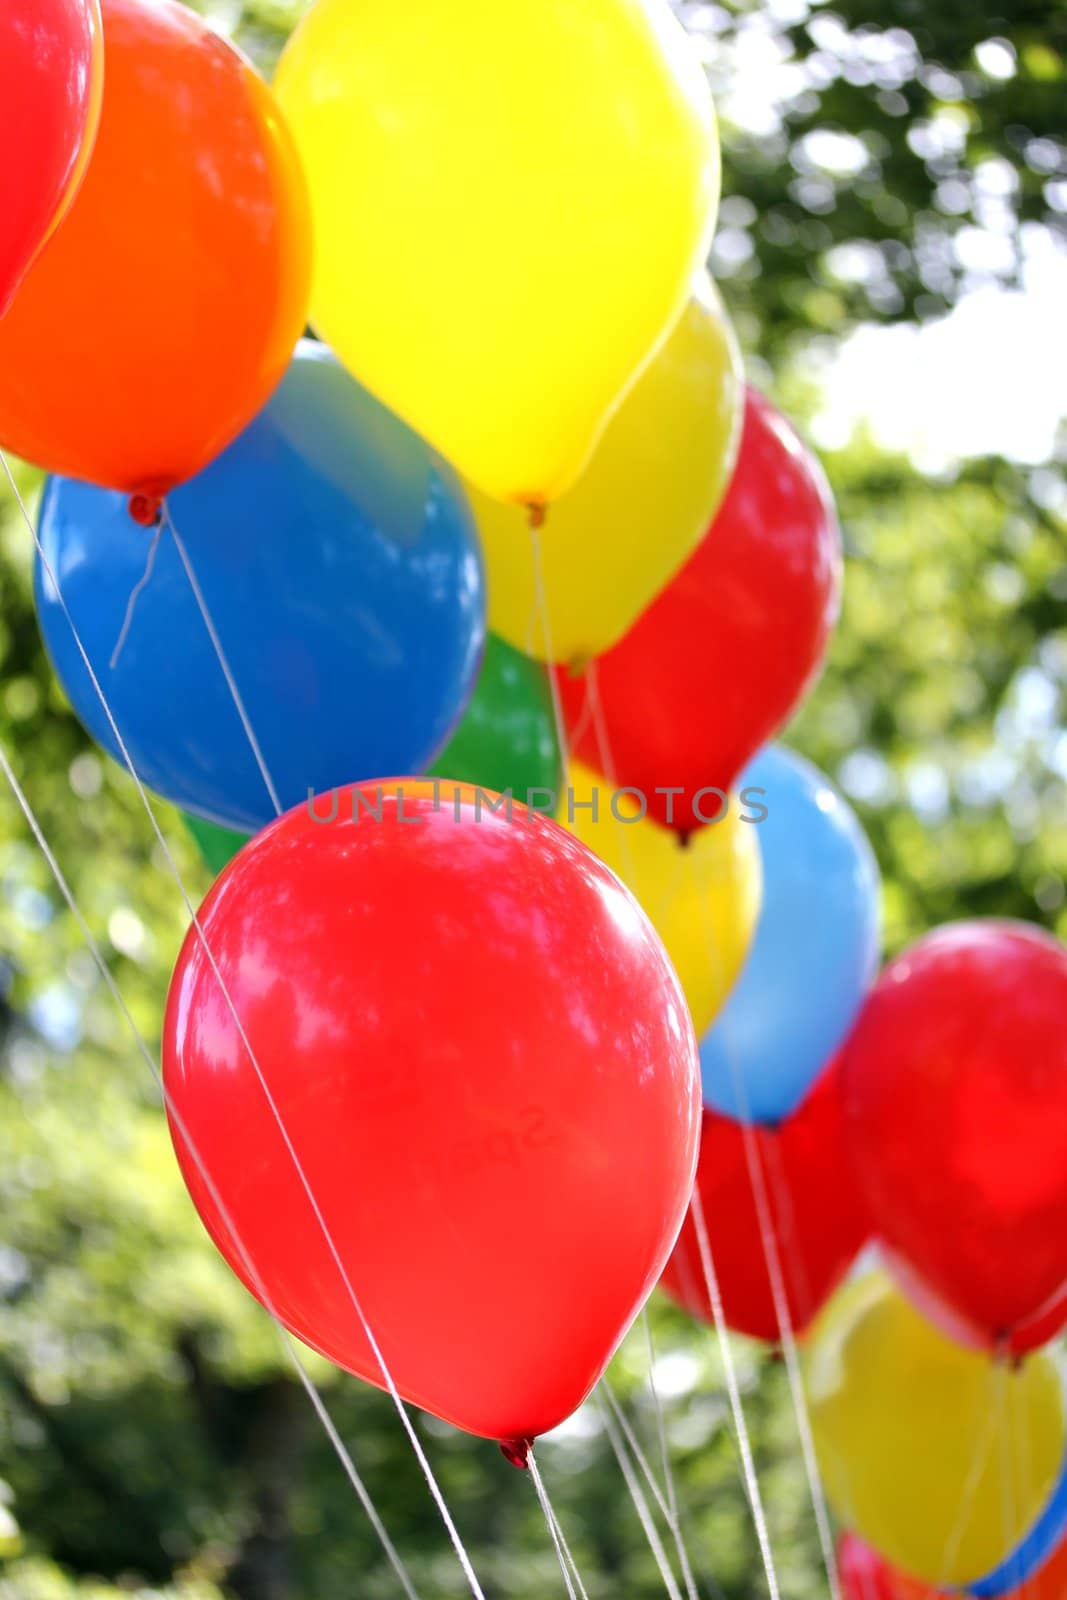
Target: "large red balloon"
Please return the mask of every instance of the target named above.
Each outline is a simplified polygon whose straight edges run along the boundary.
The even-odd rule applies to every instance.
[[[557,669],[573,754],[619,783],[643,790],[650,815],[685,834],[715,819],[721,813],[717,797],[700,789],[728,790],[750,758],[788,719],[820,666],[839,605],[841,578],[840,537],[829,488],[818,462],[768,400],[749,389],[737,466],[723,504],[693,556],[622,640],[579,677]],[[654,791],[671,785],[683,792],[669,797]]]
[[[824,1072],[802,1105],[776,1129],[751,1128],[770,1213],[793,1330],[803,1333],[845,1274],[869,1235],[868,1217],[847,1156],[839,1074],[835,1064]],[[777,1343],[781,1333],[743,1127],[731,1119],[705,1109],[697,1181],[710,1248],[727,1324],[740,1333]],[[689,1214],[661,1281],[662,1287],[693,1314],[710,1321],[712,1313],[695,1225]]]
[[[511,819],[446,786],[436,811],[432,780],[402,779],[402,795],[387,783],[380,817],[352,810],[355,795],[374,808],[375,786],[339,791],[337,820],[317,824],[303,807],[288,814],[249,843],[217,881],[199,921],[372,1333],[403,1396],[471,1432],[504,1440],[531,1438],[561,1422],[589,1392],[657,1277],[673,1244],[692,1188],[700,1110],[697,1052],[685,1002],[658,937],[626,888],[563,828],[516,805]],[[382,1379],[366,1335],[194,927],[180,954],[165,1013],[164,1066],[176,1149],[189,1190],[212,1237],[238,1276],[308,1344],[373,1383]],[[191,1140],[256,1270],[251,1270],[185,1139]]]
[[[867,1001],[842,1057],[851,1144],[871,1209],[872,1221],[904,1286],[949,1333],[988,1345],[1006,1344],[1019,1353],[1049,1339],[1067,1315],[1067,947],[1036,928],[1003,920],[950,924],[926,937],[890,964]]]
[[[0,316],[5,312],[25,272],[62,218],[77,189],[89,157],[98,126],[103,70],[103,50],[98,0],[4,0],[0,8],[0,150],[3,154],[3,200],[0,206]]]

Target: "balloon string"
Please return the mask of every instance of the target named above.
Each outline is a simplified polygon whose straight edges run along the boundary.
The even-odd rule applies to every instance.
[[[675,1576],[669,1565],[663,1545],[655,1526],[648,1503],[634,1470],[623,1438],[619,1431],[610,1408],[606,1404],[602,1407],[604,1424],[635,1508],[665,1587],[669,1600],[683,1600]]]
[[[122,626],[109,662],[109,669],[114,670],[117,666],[132,624],[138,598],[149,582],[152,576],[162,532],[162,521],[158,521],[154,527],[143,574],[132,590],[128,600]]]
[[[780,1593],[769,1533],[734,1361],[723,1309],[721,1294],[714,1266],[700,1191],[695,1185],[690,1205],[705,1282],[723,1362],[730,1405],[741,1454],[743,1475],[755,1527],[771,1600],[779,1600]]]
[[[1021,1405],[1013,1410],[1019,1428],[1017,1434],[1012,1424],[1013,1437],[1017,1450],[1013,1451],[1013,1460],[1017,1461],[1023,1504],[1029,1504],[1033,1480],[1032,1459],[1028,1429],[1028,1409]],[[1040,1562],[1034,1570],[1028,1571],[1021,1586],[1023,1600],[1039,1585],[1039,1573],[1044,1562]]]
[[[652,1396],[661,1458],[661,1463],[669,1510],[667,1518],[676,1546],[688,1600],[700,1600],[682,1536],[677,1491],[671,1466],[664,1410],[655,1376],[656,1351],[647,1301],[640,1313],[645,1334],[649,1364],[649,1389]]]
[[[939,1591],[949,1588],[948,1578],[973,1509],[981,1478],[993,1446],[997,1422],[996,1408],[988,1405],[980,1394],[977,1403],[979,1425],[982,1429],[979,1445],[962,1488],[958,1513],[945,1545],[941,1565],[941,1577],[936,1586]]]
[[[554,655],[544,572],[543,557],[539,533],[540,524],[536,524],[531,520],[529,532],[535,588],[535,611],[531,623],[531,635],[536,621],[540,620],[545,660],[552,704],[556,737],[565,778],[569,783],[569,755],[566,728],[559,687],[554,667]]]
[[[280,800],[213,620],[186,548],[171,515],[169,505],[165,502],[162,516],[169,529],[184,569],[246,736],[276,815],[281,816],[283,809]]]
[[[582,1582],[575,1562],[563,1533],[562,1527],[551,1503],[532,1448],[528,1452],[526,1464],[552,1540],[567,1591],[570,1600],[589,1600]]]
[[[803,1463],[814,1514],[831,1600],[840,1600],[840,1580],[825,1491],[818,1463],[777,1237],[756,1133],[748,1120],[747,1096],[733,1051],[727,1042],[726,1052],[734,1085],[743,1112],[742,1133],[749,1178],[755,1204],[762,1244],[801,1448]]]
[[[28,513],[4,453],[0,449],[0,459],[46,575],[71,630],[74,642],[162,851],[245,1050],[267,1104],[361,1326],[446,1529],[474,1600],[484,1600],[483,1592],[424,1449],[367,1320],[306,1173],[243,1026],[190,897],[120,731],[33,522]]]
[[[188,1148],[198,1172],[233,1239],[244,1266],[271,1319],[283,1351],[293,1367],[344,1470],[359,1499],[408,1600],[420,1600],[412,1580],[388,1534],[371,1497],[340,1435],[318,1388],[303,1363],[295,1343],[273,1306],[269,1293],[181,1115],[167,1091],[159,1066],[152,1054],[105,959],[31,805],[14,772],[2,743],[0,743],[0,767],[106,986],[154,1080],[168,1114]]]
[[[666,1498],[620,1402],[607,1378],[601,1379],[597,1392],[609,1406],[632,1454],[672,1535],[676,1548],[688,1600],[699,1600],[699,1595],[681,1532],[677,1504]],[[669,1486],[674,1487],[668,1461],[664,1478]],[[647,1327],[647,1314],[643,1312]]]

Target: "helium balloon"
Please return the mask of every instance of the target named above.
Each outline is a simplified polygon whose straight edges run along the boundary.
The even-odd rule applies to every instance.
[[[991,920],[952,924],[923,938],[889,965],[865,1006],[844,1055],[845,1091],[854,1149],[876,1227],[909,1289],[952,1333],[1020,1352],[1052,1336],[1067,1313],[1067,1006],[1067,948],[1046,933],[1020,923]]]
[[[550,686],[545,670],[490,632],[478,678],[466,710],[448,745],[430,768],[430,773],[499,792],[510,790],[522,803],[536,791],[558,793],[561,777],[561,757],[556,734]]]
[[[692,276],[705,257],[718,201],[719,156],[713,109],[701,64],[664,0],[508,0],[417,0],[412,10],[388,0],[318,0],[292,35],[274,81],[308,173],[316,245],[313,324],[355,375],[491,497],[539,507],[557,498],[576,480],[611,412],[682,312]]]
[[[166,1007],[163,1057],[173,1136],[184,1176],[205,1225],[236,1274],[302,1341],[374,1384],[384,1380],[367,1328],[403,1397],[470,1432],[505,1441],[528,1440],[561,1422],[590,1391],[664,1265],[691,1192],[699,1125],[697,1053],[683,997],[658,937],[628,891],[565,830],[519,805],[493,813],[464,785],[435,801],[432,781],[406,778],[342,791],[335,820],[318,822],[301,806],[251,840],[210,893],[179,958]]]
[[[107,85],[100,130],[82,186],[59,233],[27,275],[14,305],[0,324],[0,443],[47,470],[154,499],[204,467],[253,418],[282,376],[305,321],[311,264],[306,196],[296,156],[270,92],[246,61],[199,17],[175,0],[102,0]]]
[[[749,389],[737,465],[721,508],[694,554],[621,641],[596,661],[595,676],[558,675],[572,749],[581,760],[598,767],[609,748],[618,782],[639,787],[649,796],[649,814],[687,836],[716,813],[709,789],[730,790],[744,766],[793,713],[819,669],[838,610],[841,578],[840,538],[830,492],[817,460],[765,398]],[[600,704],[596,718],[590,714],[594,693]]]
[[[704,1104],[737,1119],[774,1125],[794,1110],[845,1037],[876,974],[880,947],[879,875],[875,858],[856,816],[840,794],[815,767],[788,749],[770,746],[744,771],[740,794],[767,811],[758,828],[763,867],[764,897],[750,957],[720,1017],[700,1045]]]
[[[879,1271],[854,1282],[838,1294],[818,1320],[806,1350],[807,1387],[814,1440],[827,1493],[837,1516],[901,1569],[934,1585],[964,1586],[981,1577],[1014,1547],[1041,1511],[1059,1477],[1066,1441],[1062,1377],[1049,1357],[1039,1353],[1017,1369],[956,1345],[928,1323]]]
[[[222,827],[190,814],[183,814],[183,820],[199,851],[206,866],[216,876],[246,842],[249,835]]]
[[[759,913],[761,882],[759,850],[755,829],[744,821],[739,806],[727,800],[721,822],[705,831],[686,850],[672,833],[642,815],[641,801],[631,793],[611,789],[580,763],[571,763],[568,792],[560,803],[559,818],[628,885],[656,927],[678,974],[698,1033],[721,1008],[745,960]]]
[[[0,317],[7,309],[26,271],[64,216],[79,187],[95,139],[99,120],[103,73],[103,44],[98,0],[6,0],[0,12],[0,146],[4,153],[4,196],[0,225]]]
[[[486,556],[491,626],[518,648],[540,658],[579,664],[609,648],[622,636],[695,547],[720,502],[733,467],[740,428],[742,385],[738,347],[711,283],[702,273],[692,299],[675,329],[617,410],[579,481],[551,509],[533,544],[523,513],[472,490],[471,499]]]
[[[866,1208],[851,1169],[845,1136],[838,1070],[834,1064],[822,1075],[803,1104],[776,1129],[747,1130],[733,1119],[705,1110],[696,1185],[727,1326],[740,1333],[775,1344],[783,1337],[772,1281],[772,1264],[776,1255],[781,1271],[791,1331],[801,1336],[846,1273],[870,1234]],[[695,1316],[714,1321],[697,1226],[689,1215],[661,1280],[661,1287]],[[766,1200],[765,1216],[773,1239],[765,1243],[759,1198]]]
[[[38,560],[35,599],[49,655],[81,721],[117,760],[122,755],[73,639],[53,577],[78,629],[136,769],[145,783],[185,810],[238,832],[254,832],[277,811],[173,536],[181,537],[277,798],[284,809],[353,778],[426,765],[441,750],[463,708],[475,677],[484,636],[483,581],[475,532],[457,479],[414,434],[355,384],[323,346],[304,342],[270,404],[218,461],[168,500],[167,519],[154,536],[133,524],[121,496],[66,480],[51,480],[42,501],[41,536],[48,567]]]

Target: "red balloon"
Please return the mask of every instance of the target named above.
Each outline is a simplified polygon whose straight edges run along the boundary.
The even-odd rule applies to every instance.
[[[830,491],[817,460],[765,398],[749,389],[737,466],[723,504],[693,556],[622,640],[579,677],[556,668],[573,754],[620,785],[640,788],[647,798],[649,815],[685,834],[717,819],[721,805],[711,789],[728,790],[753,754],[771,738],[794,710],[820,667],[839,606],[841,579],[840,537]],[[672,785],[682,792],[671,796],[654,792]]]
[[[519,806],[493,815],[474,789],[445,787],[435,809],[433,780],[403,779],[336,792],[336,820],[318,823],[301,807],[253,838],[215,883],[199,921],[363,1312],[402,1395],[470,1432],[506,1441],[529,1439],[558,1424],[586,1397],[664,1266],[688,1203],[696,1157],[700,1101],[696,1046],[685,1001],[659,939],[630,893],[569,832]],[[381,1385],[381,1374],[350,1292],[327,1244],[195,928],[185,940],[170,989],[164,1031],[164,1069],[175,1147],[188,1188],[211,1236],[239,1278],[302,1339],[359,1376]],[[218,1192],[200,1175],[190,1141]]]
[[[875,1227],[906,1291],[950,1334],[989,1346],[1006,1344],[1018,1354],[1048,1340],[1067,1317],[1067,948],[1044,932],[1020,923],[989,920],[948,925],[921,940],[888,966],[866,1003],[843,1054],[844,1089],[851,1142]]]
[[[0,146],[4,153],[3,203],[0,207],[0,316],[6,310],[27,270],[69,207],[88,162],[99,119],[103,73],[102,32],[98,0],[4,0],[0,8]]]
[[[847,1156],[839,1071],[835,1062],[823,1073],[801,1106],[775,1130],[759,1127],[749,1131],[757,1149],[794,1332],[803,1333],[845,1274],[869,1235],[868,1217]],[[710,1248],[727,1324],[738,1332],[770,1342],[779,1341],[780,1329],[742,1126],[730,1118],[705,1109],[697,1180]],[[691,1313],[710,1322],[712,1314],[695,1226],[689,1214],[660,1285]]]

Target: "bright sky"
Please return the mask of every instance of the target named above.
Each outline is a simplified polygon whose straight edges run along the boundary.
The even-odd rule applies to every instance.
[[[1067,427],[1067,254],[1056,248],[1047,232],[1035,229],[1028,239],[1022,287],[1014,291],[988,285],[965,296],[948,316],[920,329],[910,325],[862,327],[841,346],[826,371],[824,404],[814,431],[816,443],[828,447],[843,444],[856,422],[867,422],[879,443],[907,452],[922,469],[936,471],[964,456],[998,453],[1037,466],[1053,457],[1058,431]]]

